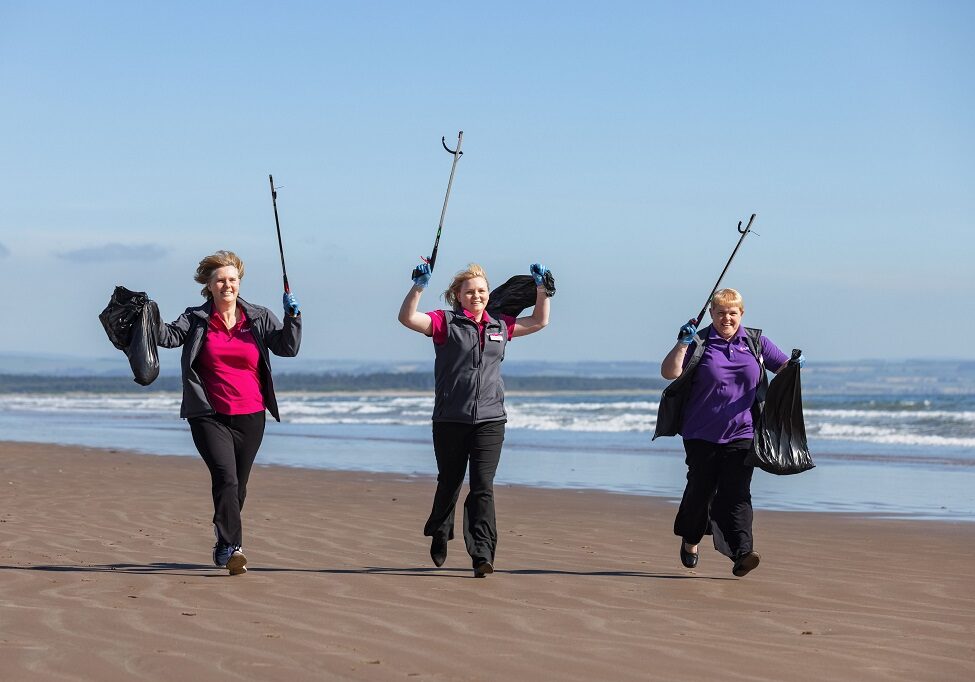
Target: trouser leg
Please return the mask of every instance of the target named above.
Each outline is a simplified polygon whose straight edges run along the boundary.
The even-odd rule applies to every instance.
[[[470,489],[464,505],[464,535],[466,548],[476,566],[485,559],[493,563],[497,544],[497,535],[493,483],[498,466],[505,433],[505,423],[498,421],[475,425],[469,439],[470,443],[469,453]]]
[[[236,468],[238,484],[237,493],[239,505],[237,509],[242,510],[246,496],[249,477],[257,454],[263,440],[266,416],[265,411],[253,414],[235,415],[230,418],[234,437]]]
[[[750,491],[750,485],[754,468],[743,463],[751,441],[737,441],[720,446],[721,452],[717,491],[714,497],[711,510],[712,518],[724,537],[733,559],[753,551],[753,538],[752,534],[753,512]]]
[[[424,535],[448,540],[454,538],[454,516],[456,505],[467,468],[469,454],[467,442],[467,436],[471,426],[466,424],[446,422],[433,422],[433,441],[438,470],[437,486],[430,515],[424,527]]]
[[[211,475],[211,490],[214,508],[213,522],[217,529],[219,541],[232,545],[242,545],[242,533],[240,511],[246,492],[246,483],[263,436],[264,416],[260,415],[243,415],[232,417],[219,414],[193,418],[189,420],[193,440]]]
[[[674,533],[690,544],[698,544],[708,530],[712,501],[716,491],[718,476],[716,445],[704,440],[684,440],[685,461],[688,468],[686,485],[674,524]]]

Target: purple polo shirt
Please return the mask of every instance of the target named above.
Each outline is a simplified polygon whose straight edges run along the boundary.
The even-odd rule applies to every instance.
[[[237,322],[233,328],[227,329],[219,312],[214,308],[209,321],[206,339],[194,364],[206,391],[207,398],[215,412],[227,415],[251,414],[265,411],[265,406],[259,375],[259,349],[252,333],[249,321],[241,308],[237,308]]]
[[[681,435],[686,439],[699,439],[714,443],[724,443],[754,437],[751,412],[760,378],[760,368],[747,343],[747,336],[744,326],[727,342],[712,327],[704,353],[693,377],[690,395],[685,408]],[[768,339],[762,335],[761,346],[766,368],[775,372],[788,361],[788,357]],[[684,359],[685,367],[692,355],[690,348]]]

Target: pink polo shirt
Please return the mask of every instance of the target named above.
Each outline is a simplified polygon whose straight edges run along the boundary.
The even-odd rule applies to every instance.
[[[445,343],[447,338],[447,331],[445,314],[445,310],[436,310],[425,313],[431,318],[432,326],[432,337],[434,344],[441,345]],[[515,328],[516,318],[506,315],[500,315],[500,319],[506,323],[507,329],[508,341],[512,339],[513,332]],[[481,346],[483,349],[484,343],[484,336],[486,324],[492,319],[485,310],[482,316],[481,322],[478,325]],[[464,315],[473,321],[473,316],[468,310],[463,310]]]
[[[211,406],[217,413],[229,415],[249,414],[263,411],[265,407],[258,371],[259,351],[243,309],[237,307],[237,323],[228,330],[216,309],[211,315],[204,343],[194,364],[201,379]]]

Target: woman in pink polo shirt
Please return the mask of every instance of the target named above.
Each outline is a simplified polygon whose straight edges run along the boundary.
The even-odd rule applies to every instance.
[[[213,561],[216,566],[225,567],[234,575],[245,573],[247,560],[242,550],[241,509],[244,503],[249,475],[264,435],[265,409],[280,422],[271,376],[269,353],[292,358],[298,352],[301,336],[301,318],[298,303],[292,294],[284,293],[285,316],[283,325],[268,308],[246,302],[238,296],[240,281],[244,274],[244,264],[234,252],[218,251],[200,261],[194,280],[204,285],[201,294],[208,300],[204,305],[188,308],[175,322],[159,324],[158,343],[165,348],[183,347],[181,363],[183,396],[180,416],[188,420],[195,445],[211,473],[216,543],[213,549]]]
[[[493,484],[504,438],[506,417],[500,367],[508,340],[539,331],[548,324],[550,304],[543,280],[547,269],[537,263],[530,266],[537,292],[532,314],[518,319],[503,315],[494,320],[488,313],[489,287],[486,275],[480,265],[472,264],[455,275],[443,297],[452,309],[420,313],[417,309],[422,292],[430,280],[430,267],[424,263],[416,269],[413,286],[403,301],[398,318],[404,326],[432,338],[436,354],[435,367],[436,394],[433,416],[433,441],[438,470],[438,482],[431,512],[424,529],[424,535],[432,538],[430,552],[432,561],[439,567],[446,561],[447,543],[454,535],[454,513],[460,490],[469,466],[470,472],[470,490],[465,502],[463,532],[466,548],[472,560],[475,577],[482,578],[493,572],[497,539]]]

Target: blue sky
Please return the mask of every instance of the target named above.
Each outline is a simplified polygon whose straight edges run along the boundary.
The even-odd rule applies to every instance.
[[[485,266],[494,285],[541,260],[559,280],[549,328],[512,346],[511,359],[659,360],[672,345],[678,326],[699,310],[737,239],[736,221],[759,215],[724,283],[745,294],[746,318],[786,350],[800,346],[811,360],[975,356],[971,345],[948,341],[975,333],[969,306],[974,275],[975,100],[975,4],[966,2],[678,3],[499,2],[467,7],[441,2],[279,3],[0,3],[0,312],[9,322],[0,350],[104,356],[114,353],[96,319],[116,283],[151,293],[168,319],[202,300],[191,277],[199,258],[219,248],[235,249],[246,261],[243,297],[279,309],[281,285],[267,174],[276,178],[289,276],[306,318],[302,355],[319,359],[428,360],[430,343],[394,320],[415,263],[432,245],[451,161],[439,142],[466,133],[433,282],[420,306],[433,309],[452,272],[475,260]]]

